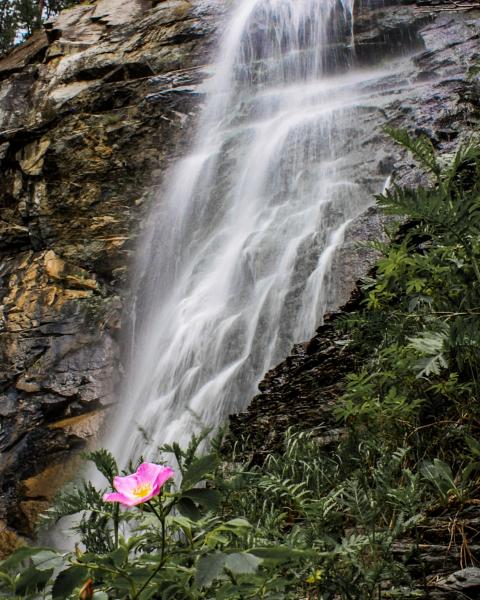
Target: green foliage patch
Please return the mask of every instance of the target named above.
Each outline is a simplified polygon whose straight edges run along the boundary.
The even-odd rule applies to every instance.
[[[17,44],[23,41],[42,25],[44,21],[57,14],[63,9],[78,3],[81,0],[0,0],[0,56],[6,53],[10,50]]]

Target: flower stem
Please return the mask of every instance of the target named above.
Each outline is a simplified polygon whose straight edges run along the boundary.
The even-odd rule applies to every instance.
[[[165,559],[166,536],[165,517],[164,513],[159,514],[153,505],[154,504],[149,503],[149,506],[154,514],[156,515],[160,522],[161,528],[161,552],[159,564],[153,572],[141,587],[137,593],[132,600],[137,600],[142,592],[149,584],[154,578],[164,565]]]
[[[113,514],[114,534],[114,546],[116,550],[118,548],[119,536],[119,503],[114,506]]]

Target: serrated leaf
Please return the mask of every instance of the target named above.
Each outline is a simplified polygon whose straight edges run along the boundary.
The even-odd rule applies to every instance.
[[[436,356],[426,357],[417,361],[415,365],[416,370],[418,371],[416,377],[419,378],[424,377],[428,377],[432,375],[439,375],[442,369],[447,368],[448,364],[446,360],[442,354]]]
[[[67,598],[77,587],[81,587],[87,578],[88,573],[88,569],[85,567],[72,566],[60,572],[55,581],[52,588],[52,600],[61,600]]]
[[[194,489],[187,490],[182,494],[182,498],[188,498],[199,504],[203,507],[208,510],[214,510],[218,507],[222,500],[222,496],[218,490],[211,489],[205,488],[196,488]]]
[[[415,368],[418,370],[417,377],[427,377],[431,375],[438,375],[442,369],[448,367],[448,363],[443,353],[445,341],[447,337],[446,331],[440,332],[436,332],[426,331],[413,338],[408,338],[409,342],[408,346],[427,356],[417,361]]]
[[[409,150],[420,163],[424,167],[433,173],[438,176],[440,173],[440,167],[437,161],[435,150],[432,143],[428,137],[424,135],[421,135],[416,138],[412,138],[405,129],[398,129],[391,127],[385,127],[385,131],[397,142]]]
[[[187,489],[191,488],[203,479],[204,479],[206,475],[213,472],[219,464],[218,456],[214,454],[208,454],[193,461],[185,473],[182,482],[182,488]]]
[[[227,557],[228,556],[221,552],[216,552],[205,555],[200,558],[197,564],[197,569],[195,577],[195,583],[199,588],[208,586],[215,578],[219,576],[223,569]]]
[[[433,332],[429,331],[427,332],[423,332],[419,335],[412,338],[408,338],[410,347],[422,353],[430,355],[435,355],[443,350],[446,334],[445,332]]]
[[[81,455],[83,459],[88,460],[94,463],[97,469],[109,482],[112,486],[114,477],[118,474],[118,466],[114,457],[106,448],[102,448],[97,450],[89,452],[82,452]]]

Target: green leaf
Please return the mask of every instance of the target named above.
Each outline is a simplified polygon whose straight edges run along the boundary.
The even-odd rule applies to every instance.
[[[439,375],[442,369],[448,368],[448,364],[442,353],[436,356],[426,357],[419,360],[415,363],[415,367],[418,371],[417,378],[428,377],[432,375]]]
[[[234,518],[221,525],[221,528],[225,530],[241,530],[252,529],[252,525],[245,519],[241,518]]]
[[[179,502],[176,505],[176,507],[182,516],[186,517],[192,521],[197,521],[203,516],[195,504],[191,499],[187,498],[181,498]]]
[[[211,489],[205,488],[194,488],[186,491],[182,493],[182,498],[188,498],[194,501],[199,504],[207,510],[216,510],[220,504],[222,499],[222,496],[218,490]]]
[[[98,471],[109,481],[110,485],[113,485],[113,479],[118,473],[118,466],[114,457],[108,450],[101,448],[101,449],[89,452],[83,452],[81,455],[83,459],[91,461],[94,463]]]
[[[45,548],[33,547],[24,546],[16,550],[7,558],[0,563],[0,568],[5,571],[13,568],[25,560],[37,554],[46,550]]]
[[[465,440],[473,456],[480,456],[480,442],[470,436],[465,436]]]
[[[251,549],[249,552],[255,556],[264,560],[268,560],[282,562],[304,558],[316,553],[309,551],[299,550],[283,546],[278,546],[276,547],[260,547]]]
[[[64,565],[64,557],[60,554],[54,551],[50,550],[45,550],[35,554],[31,559],[34,566],[39,570],[56,569],[62,568]]]
[[[195,579],[195,584],[199,587],[204,587],[209,585],[215,578],[219,576],[223,569],[227,557],[228,556],[221,552],[216,552],[205,555],[200,558],[197,564],[197,569]]]
[[[128,556],[128,552],[126,548],[121,546],[109,555],[115,566],[120,566],[124,563]]]
[[[408,338],[409,342],[409,346],[422,353],[429,355],[433,355],[437,354],[443,350],[444,344],[447,336],[446,331],[439,332],[426,331],[413,338]]]
[[[189,489],[205,478],[206,475],[214,472],[219,463],[219,457],[215,454],[208,454],[193,461],[185,473],[182,482],[182,488]]]
[[[385,132],[400,144],[409,150],[422,166],[433,173],[437,176],[440,174],[440,168],[437,161],[435,150],[432,143],[428,137],[424,135],[422,135],[417,138],[412,138],[405,129],[398,129],[391,127],[385,127]]]
[[[0,582],[1,582],[9,587],[7,588],[12,588],[13,584],[13,578],[6,573],[1,571],[0,572]]]
[[[166,521],[168,527],[176,527],[180,528],[184,530],[191,531],[195,524],[192,520],[187,517],[178,514],[173,516],[168,514]]]
[[[420,469],[421,474],[435,487],[443,500],[447,502],[449,493],[456,489],[454,477],[451,469],[449,465],[443,461],[437,458],[435,458],[433,462],[428,462],[426,461],[421,464]]]
[[[408,338],[409,342],[408,346],[427,356],[417,361],[416,366],[418,372],[417,377],[427,377],[431,375],[438,375],[442,369],[448,367],[448,363],[444,355],[444,347],[447,336],[447,331],[439,332],[426,331],[413,338]]]
[[[88,570],[86,567],[72,566],[62,571],[61,571],[55,580],[52,590],[52,600],[61,600],[67,598],[75,589],[83,584],[87,578]]]
[[[225,567],[234,574],[252,574],[256,572],[259,566],[264,560],[249,553],[243,552],[241,553],[236,553],[228,555],[225,562]]]
[[[471,462],[465,466],[461,473],[460,482],[464,488],[468,488],[469,483],[473,482],[472,478],[472,474],[480,470],[480,462]]]
[[[39,591],[45,588],[53,573],[53,569],[45,570],[39,570],[32,566],[22,572],[19,578],[16,582],[15,589],[15,594],[20,596],[25,595],[29,592]]]

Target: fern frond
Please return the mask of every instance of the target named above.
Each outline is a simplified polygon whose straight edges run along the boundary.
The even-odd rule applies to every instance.
[[[118,466],[116,461],[112,454],[107,449],[102,448],[98,450],[88,452],[84,452],[80,455],[84,459],[93,462],[98,470],[107,480],[113,487],[113,480],[116,475],[118,475]]]
[[[52,507],[46,510],[39,518],[39,528],[44,528],[52,525],[56,523],[62,518],[87,511],[99,513],[109,518],[112,516],[112,504],[104,503],[102,499],[103,493],[95,488],[90,482],[84,482],[81,486],[73,488],[66,488],[57,496]]]
[[[437,176],[438,178],[441,172],[441,168],[437,160],[436,153],[432,143],[427,136],[423,135],[416,138],[411,137],[406,130],[389,127],[385,127],[384,131],[398,143],[410,151],[411,153],[426,170]]]

